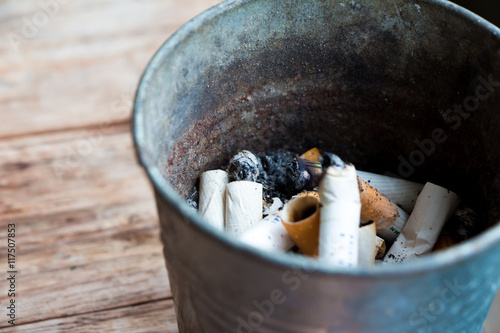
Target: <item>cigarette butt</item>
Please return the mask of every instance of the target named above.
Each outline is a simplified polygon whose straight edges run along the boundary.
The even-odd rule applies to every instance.
[[[453,237],[449,235],[441,234],[438,238],[434,247],[432,251],[435,252],[442,250],[444,250],[452,247],[458,244],[454,239]]]
[[[246,231],[240,235],[239,239],[245,243],[253,246],[262,250],[284,252],[290,250],[295,244],[293,240],[288,233],[281,221],[280,213],[275,213],[270,215],[269,215]]]
[[[389,263],[399,263],[427,253],[433,248],[446,222],[451,216],[458,206],[460,202],[460,198],[454,193],[444,188],[427,182],[419,196],[415,207],[408,221],[401,234],[394,243],[384,258],[384,262]]]
[[[221,170],[213,170],[211,171],[207,171],[202,174],[200,178],[199,210],[199,212],[206,220],[210,225],[219,230],[224,230],[225,214],[226,186],[228,182],[228,172]]]
[[[379,260],[383,260],[384,257],[386,252],[386,245],[384,239],[381,238],[377,236],[376,239],[376,246],[377,250],[376,259]]]
[[[405,225],[409,217],[407,213],[374,188],[364,181],[358,178],[361,204],[361,220],[367,222],[372,221],[376,222],[377,234],[387,242],[392,243],[398,236]]]
[[[335,266],[351,267],[358,265],[358,246],[360,214],[361,210],[360,195],[355,167],[347,164],[344,168],[336,166],[332,166],[327,169],[319,187],[319,192],[321,203],[320,226],[319,249],[319,258]]]
[[[263,208],[262,195],[262,184],[248,181],[235,181],[226,185],[226,200],[225,231],[229,234],[238,236],[247,230],[255,224],[262,220],[262,212]]]
[[[313,148],[308,151],[300,156],[299,158],[305,161],[307,170],[313,177],[316,181],[322,174],[322,166],[321,162],[322,156],[318,148]]]
[[[377,252],[377,244],[376,227],[374,223],[369,224],[359,228],[359,234],[358,257],[358,262],[360,266],[370,266],[374,265]]]
[[[242,151],[233,156],[229,163],[228,170],[227,170],[233,181],[249,181],[256,182],[260,174],[260,171],[262,168],[261,162],[259,158],[251,152],[247,150]]]
[[[282,223],[284,227],[297,246],[298,246],[304,255],[313,256],[317,256],[318,252],[319,222],[319,200],[312,196],[301,196],[293,199],[285,205],[281,215],[282,219]]]
[[[316,191],[304,191],[306,192],[302,192],[292,197],[292,199],[300,197],[313,197],[320,201],[320,197],[318,192]]]
[[[322,157],[322,156],[319,150],[316,147],[309,150],[300,156],[300,158],[314,162],[320,162],[320,160]]]
[[[357,171],[358,177],[380,192],[382,194],[390,200],[401,207],[405,212],[410,213],[412,212],[418,197],[424,186],[425,185],[405,180],[361,171]]]
[[[367,222],[371,221],[376,222],[377,234],[387,242],[391,243],[397,238],[408,219],[408,214],[400,207],[386,197],[379,191],[358,176],[361,205],[361,220]],[[331,165],[342,168],[346,165],[336,154],[326,153],[323,162],[324,166]],[[368,180],[377,180],[380,185],[380,178],[375,178],[372,173]],[[362,175],[366,176],[366,173],[361,172]]]

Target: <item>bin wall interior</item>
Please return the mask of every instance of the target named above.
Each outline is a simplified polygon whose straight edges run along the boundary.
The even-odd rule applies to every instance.
[[[259,152],[283,148],[301,152],[314,146],[336,153],[360,169],[384,174],[389,172],[423,182],[431,181],[457,192],[480,213],[484,230],[499,221],[500,185],[500,111],[500,37],[494,27],[450,3],[437,1],[309,1],[258,0],[253,1],[227,1],[189,22],[164,45],[148,67],[138,92],[135,109],[135,133],[139,156],[146,168],[160,170],[172,189],[182,197],[188,195],[201,172],[224,165],[233,154],[243,149]],[[415,332],[419,329],[438,332],[479,332],[500,279],[500,249],[497,241],[487,251],[478,248],[467,260],[444,264],[431,271],[406,272],[402,265],[399,273],[364,272],[327,274],[313,267],[304,273],[228,242],[223,236],[199,226],[200,219],[187,214],[171,190],[155,184],[167,265],[181,332]],[[275,304],[269,318],[256,304],[272,299],[274,289],[283,292],[283,304]]]

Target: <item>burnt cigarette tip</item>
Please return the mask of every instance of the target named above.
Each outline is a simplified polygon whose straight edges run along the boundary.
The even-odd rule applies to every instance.
[[[331,166],[337,167],[343,169],[346,167],[346,163],[337,155],[332,153],[325,153],[323,157],[323,162],[322,164],[325,169]]]

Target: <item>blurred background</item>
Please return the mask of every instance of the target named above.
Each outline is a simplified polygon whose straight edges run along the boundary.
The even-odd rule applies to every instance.
[[[500,26],[500,2],[493,0],[456,0],[451,2],[453,2],[472,11],[473,12],[478,14],[484,18],[498,26]]]

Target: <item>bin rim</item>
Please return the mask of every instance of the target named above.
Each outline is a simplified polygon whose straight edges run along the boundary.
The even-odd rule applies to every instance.
[[[165,41],[149,62],[139,82],[134,101],[132,121],[132,132],[137,158],[146,171],[147,175],[155,190],[165,202],[178,211],[195,230],[213,238],[231,251],[235,251],[247,256],[284,269],[297,268],[310,272],[329,275],[339,275],[364,278],[372,277],[377,278],[382,277],[387,278],[414,275],[422,275],[433,271],[447,269],[478,257],[492,248],[500,245],[500,223],[496,224],[471,239],[454,246],[452,248],[433,253],[403,264],[388,265],[384,264],[370,267],[341,268],[337,267],[331,267],[314,259],[292,254],[264,251],[246,244],[229,235],[212,227],[195,211],[181,197],[166,180],[156,165],[152,154],[145,147],[145,134],[142,126],[145,110],[142,101],[144,93],[151,83],[151,78],[165,58],[175,51],[176,47],[188,38],[190,34],[218,16],[256,0],[226,0],[206,10],[186,23]],[[416,4],[427,3],[463,16],[474,24],[493,34],[500,42],[500,29],[485,19],[462,7],[446,0],[411,0]]]

